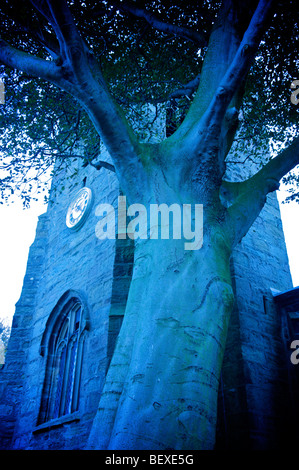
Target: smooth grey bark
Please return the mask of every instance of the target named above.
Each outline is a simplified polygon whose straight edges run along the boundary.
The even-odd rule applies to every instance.
[[[87,447],[93,449],[213,449],[217,411],[218,384],[229,318],[234,300],[229,267],[230,248],[229,233],[222,225],[224,209],[220,204],[204,209],[204,243],[200,250],[186,250],[184,244],[186,240],[136,239],[136,243],[133,275],[123,323],[107,376],[106,381]],[[146,200],[150,202],[177,201],[181,196],[170,189],[162,178],[158,178]],[[190,193],[187,201],[193,201]]]
[[[178,243],[172,243],[172,250],[166,242],[158,241],[154,250],[151,244],[146,251],[145,245],[137,250],[137,262],[135,270],[143,272],[139,278],[134,272],[132,289],[128,305],[132,316],[134,311],[137,322],[130,325],[126,322],[123,334],[135,333],[131,356],[107,447],[111,449],[192,449],[213,448],[216,419],[218,384],[229,315],[233,297],[229,279],[224,278],[211,264],[211,252],[181,254],[181,259],[173,270],[173,259],[166,262],[165,257],[161,258],[161,249],[168,250],[170,255],[178,254]],[[109,373],[111,382],[118,379],[113,368],[118,358],[117,350]],[[98,429],[95,437],[96,447],[101,446],[101,437]],[[103,424],[108,409],[104,409],[100,420]],[[209,266],[204,266],[203,257],[209,257]],[[168,271],[167,275],[161,275],[161,269]],[[160,268],[155,270],[152,263]],[[136,296],[141,302],[136,304]]]
[[[265,203],[267,193],[276,189],[279,179],[299,162],[298,140],[250,179],[241,183],[231,184],[224,181],[225,159],[234,136],[238,104],[242,98],[242,85],[256,52],[271,10],[271,0],[260,0],[255,11],[251,8],[256,2],[239,5],[234,0],[224,0],[212,33],[196,96],[183,123],[172,136],[159,144],[140,144],[117,106],[111,97],[95,59],[80,36],[65,1],[31,1],[49,22],[55,33],[57,44],[52,48],[55,61],[44,61],[15,49],[0,39],[0,58],[5,64],[50,81],[74,96],[84,107],[111,155],[117,176],[129,203],[142,203],[148,208],[151,203],[204,204],[204,241],[201,250],[185,251],[184,240],[137,240],[133,275],[124,320],[107,376],[88,446],[97,449],[201,449],[213,448],[215,432],[217,393],[228,322],[233,303],[233,296],[229,268],[229,260],[233,248],[247,232]]]

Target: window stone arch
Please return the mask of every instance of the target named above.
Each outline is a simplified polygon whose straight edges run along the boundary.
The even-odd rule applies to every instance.
[[[40,353],[46,359],[46,369],[39,416],[38,421],[38,425],[52,420],[66,416],[78,411],[81,374],[83,357],[84,344],[87,330],[89,329],[89,317],[86,303],[83,295],[79,291],[69,290],[59,300],[49,316],[41,342]]]

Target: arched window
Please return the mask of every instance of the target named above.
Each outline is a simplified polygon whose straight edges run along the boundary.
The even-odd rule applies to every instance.
[[[46,376],[43,390],[41,407],[39,419],[39,424],[78,411],[81,373],[82,366],[85,332],[87,324],[86,319],[86,312],[82,303],[77,296],[73,296],[71,292],[68,292],[57,305],[49,318],[41,347],[41,354],[47,356]]]

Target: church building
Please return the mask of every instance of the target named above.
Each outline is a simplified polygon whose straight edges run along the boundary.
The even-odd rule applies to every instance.
[[[115,173],[109,164],[99,170],[91,166],[84,167],[76,161],[78,173],[66,189],[53,195],[46,212],[39,217],[35,240],[30,249],[22,293],[17,303],[4,367],[0,371],[0,449],[53,450],[69,450],[86,449],[89,435],[95,424],[100,396],[123,318],[131,279],[135,243],[130,239],[113,238],[100,240],[94,232],[98,220],[96,209],[99,204],[109,204],[116,208],[121,193]],[[268,196],[266,205],[246,236],[234,252],[231,263],[236,300],[230,324],[219,390],[218,417],[216,449],[232,450],[273,449],[291,445],[291,439],[296,439],[296,396],[298,385],[299,364],[291,361],[292,343],[299,336],[299,301],[298,288],[293,288],[277,198],[274,193]],[[100,158],[111,164],[109,155],[104,151]]]

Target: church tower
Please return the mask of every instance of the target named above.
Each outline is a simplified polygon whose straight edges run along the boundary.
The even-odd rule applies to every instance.
[[[54,194],[46,212],[39,219],[35,240],[30,249],[22,293],[16,307],[5,365],[0,372],[0,447],[4,449],[84,449],[93,425],[107,370],[124,314],[133,265],[134,245],[133,240],[111,239],[99,240],[94,232],[98,220],[96,208],[100,204],[110,204],[116,209],[121,191],[108,154],[104,149],[100,159],[108,164],[99,169],[89,166],[83,168],[79,160],[71,165],[79,171],[63,192]],[[276,297],[280,293],[293,290],[278,203],[275,194],[271,194],[262,212],[234,253],[231,262],[236,298],[235,308],[231,319],[219,391],[217,449],[266,449],[275,447],[281,440],[286,418],[291,410],[286,408],[289,394],[288,358],[284,340],[282,314]]]

